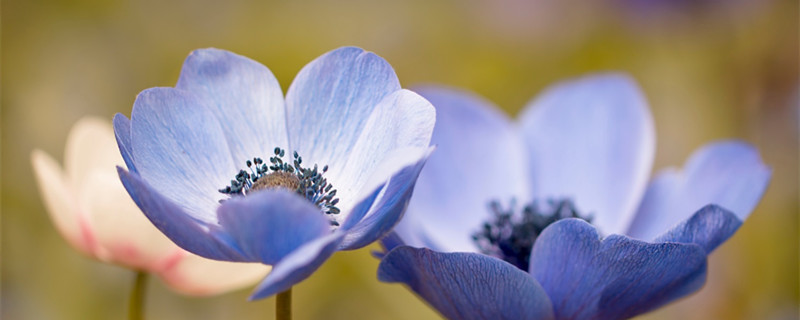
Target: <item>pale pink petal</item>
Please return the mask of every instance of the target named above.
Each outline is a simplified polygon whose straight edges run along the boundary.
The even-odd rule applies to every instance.
[[[32,155],[32,162],[45,204],[57,228],[72,245],[88,255],[105,262],[111,262],[133,269],[143,270],[157,274],[170,286],[178,292],[195,295],[207,295],[219,293],[252,284],[265,276],[270,268],[262,265],[222,262],[204,259],[180,249],[158,230],[137,207],[123,187],[116,172],[116,166],[123,165],[110,125],[105,121],[95,118],[83,118],[74,126],[68,138],[65,154],[66,174],[53,158],[36,149]]]
[[[187,253],[180,261],[172,267],[158,274],[162,280],[175,290],[184,294],[201,296],[217,294],[253,285],[266,276],[272,267],[257,263],[245,263],[225,262],[206,259],[192,254]]]
[[[73,127],[68,136],[65,149],[65,160],[64,164],[67,178],[77,190],[83,190],[82,185],[91,172],[98,169],[114,173],[115,166],[124,164],[115,140],[110,121],[94,117],[86,117],[79,120]]]
[[[101,260],[121,264],[128,267],[153,271],[162,267],[162,261],[168,258],[180,249],[157,229],[135,205],[121,183],[113,167],[109,168],[99,168],[90,172],[84,179],[83,187],[80,191],[80,204],[87,214],[95,230],[97,240],[101,249],[98,256]]]
[[[75,198],[75,194],[62,169],[51,156],[39,150],[34,150],[31,157],[32,164],[39,188],[45,206],[55,226],[66,240],[75,248],[87,255],[94,256],[93,247],[94,243],[92,234],[87,222],[81,216]]]

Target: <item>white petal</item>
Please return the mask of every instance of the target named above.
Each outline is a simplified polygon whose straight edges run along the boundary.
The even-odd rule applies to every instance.
[[[218,294],[254,285],[268,273],[271,267],[258,263],[239,263],[210,260],[192,254],[188,253],[174,266],[158,275],[172,288],[182,293],[197,296]]]
[[[66,178],[62,169],[49,155],[39,150],[34,150],[32,154],[32,163],[41,195],[50,217],[57,228],[70,244],[87,255],[93,255],[93,250],[91,245],[84,236],[83,231],[91,232],[85,219],[80,215],[74,190]]]
[[[76,190],[80,190],[85,179],[90,172],[99,168],[104,168],[110,172],[115,172],[115,166],[124,164],[117,145],[111,125],[111,119],[102,119],[94,117],[84,117],[77,122],[72,128],[68,136],[65,151],[65,166],[67,175],[74,185]]]
[[[96,238],[103,251],[101,258],[107,261],[114,262],[133,268],[152,270],[159,267],[160,263],[169,258],[180,249],[173,243],[152,224],[133,202],[120,181],[115,169],[98,168],[87,175],[81,194],[80,201],[94,227]]]

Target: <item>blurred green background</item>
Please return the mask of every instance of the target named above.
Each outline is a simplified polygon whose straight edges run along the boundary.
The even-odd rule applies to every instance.
[[[792,1],[503,0],[499,1],[356,1],[140,0],[2,0],[2,301],[2,319],[124,319],[132,272],[88,259],[71,249],[50,223],[36,188],[30,164],[30,150],[40,148],[61,160],[67,131],[80,116],[96,115],[110,119],[116,111],[129,115],[135,95],[146,87],[174,85],[184,58],[193,48],[221,47],[252,58],[270,67],[285,90],[299,69],[320,54],[343,45],[356,45],[377,53],[392,63],[404,87],[420,83],[442,83],[470,89],[492,100],[513,116],[548,83],[594,71],[619,70],[629,72],[640,82],[650,102],[658,132],[655,170],[670,165],[681,165],[693,149],[718,138],[740,138],[755,144],[774,171],[772,182],[759,206],[736,235],[711,256],[708,284],[698,293],[641,318],[650,319],[789,319],[798,318],[798,97],[798,2]],[[383,284],[374,279],[378,261],[368,254],[375,247],[338,254],[294,290],[294,308],[297,319],[421,319],[439,317],[403,286]],[[207,298],[188,298],[173,293],[157,280],[152,280],[146,310],[149,319],[272,319],[274,300],[247,302],[248,290]]]

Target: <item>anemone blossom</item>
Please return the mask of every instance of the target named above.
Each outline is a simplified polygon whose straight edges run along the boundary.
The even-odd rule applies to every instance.
[[[418,179],[417,191],[402,222],[384,242],[388,251],[378,269],[379,280],[406,284],[446,317],[456,319],[623,319],[647,312],[698,290],[705,283],[708,255],[735,232],[758,203],[772,174],[753,147],[740,141],[715,142],[698,149],[680,169],[665,169],[647,184],[655,152],[654,128],[647,104],[637,85],[627,76],[605,73],[553,85],[524,109],[516,125],[488,102],[469,93],[451,89],[430,87],[417,90],[437,107],[437,125],[431,141],[439,146]]]
[[[358,48],[344,47],[327,53],[308,64],[300,71],[284,97],[276,79],[266,67],[250,59],[219,49],[196,50],[186,60],[176,87],[147,89],[138,95],[129,119],[119,113],[114,120],[117,142],[128,169],[119,169],[119,175],[130,195],[145,214],[167,237],[186,250],[207,258],[226,261],[255,262],[272,265],[272,270],[254,291],[250,299],[259,299],[287,290],[310,275],[335,251],[360,248],[384,236],[398,222],[406,207],[418,174],[430,153],[429,143],[435,119],[435,111],[429,102],[413,92],[402,89],[394,71],[386,61],[374,54]]]
[[[32,155],[32,163],[45,205],[56,227],[65,239],[80,252],[99,261],[116,264],[129,269],[147,272],[157,275],[173,290],[187,295],[212,295],[252,285],[266,274],[269,268],[259,264],[246,264],[214,261],[197,256],[183,250],[170,241],[151,224],[131,200],[117,177],[115,166],[124,164],[115,143],[110,121],[87,117],[78,121],[70,131],[66,142],[64,168],[43,151],[35,150]]]

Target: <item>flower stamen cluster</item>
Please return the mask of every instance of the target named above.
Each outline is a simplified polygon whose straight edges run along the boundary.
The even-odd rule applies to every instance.
[[[493,201],[489,204],[489,208],[492,212],[492,218],[483,224],[481,230],[473,233],[472,238],[481,253],[496,257],[510,263],[523,270],[528,271],[531,251],[537,238],[546,227],[559,220],[567,218],[578,218],[590,222],[592,218],[588,216],[581,216],[570,199],[549,199],[546,208],[541,208],[536,202],[522,207],[521,217],[515,217],[515,203],[513,199],[508,208],[503,208],[499,201]]]
[[[302,196],[318,207],[327,215],[335,215],[341,212],[337,205],[340,198],[335,198],[337,191],[322,175],[328,171],[327,164],[320,171],[315,163],[313,168],[302,167],[302,159],[297,152],[293,152],[293,159],[291,163],[284,161],[285,150],[275,147],[273,156],[269,158],[269,165],[258,157],[245,161],[249,171],[240,170],[228,186],[218,191],[221,193],[236,196],[244,196],[251,192],[267,189],[282,188],[293,191]],[[338,222],[331,218],[331,225],[338,226]]]

